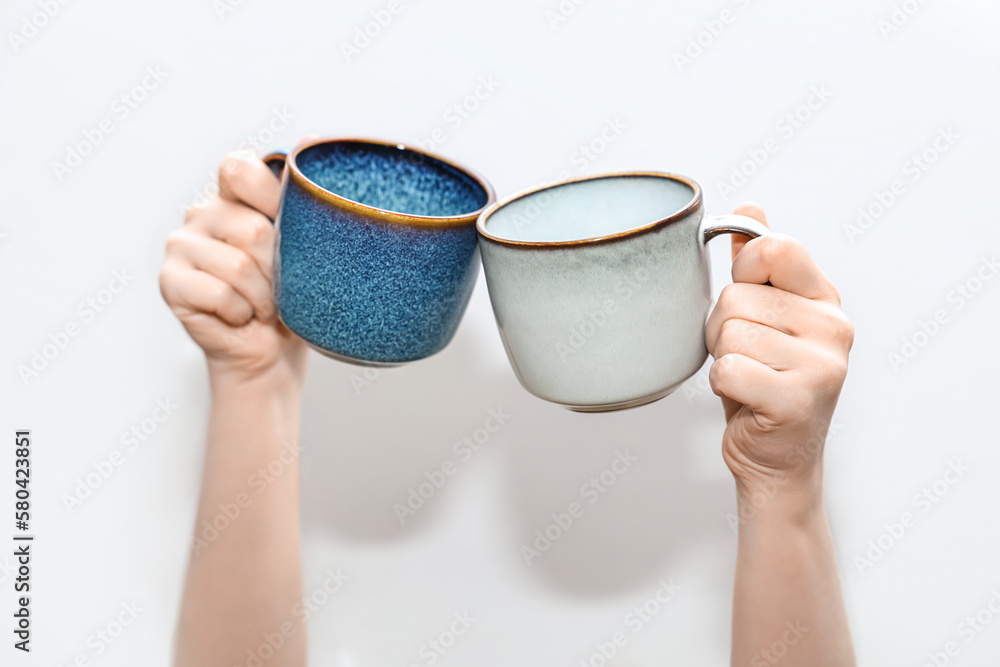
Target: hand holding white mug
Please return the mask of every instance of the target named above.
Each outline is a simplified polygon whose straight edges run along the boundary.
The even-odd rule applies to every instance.
[[[786,235],[775,233],[750,241],[733,237],[733,283],[724,288],[706,326],[706,346],[715,359],[710,372],[710,385],[724,401],[727,423],[723,444],[723,454],[742,494],[748,495],[778,479],[784,489],[820,488],[823,443],[847,372],[848,354],[854,341],[854,329],[840,307],[839,293],[802,245]],[[767,223],[763,210],[755,204],[746,204],[736,209],[736,213]]]

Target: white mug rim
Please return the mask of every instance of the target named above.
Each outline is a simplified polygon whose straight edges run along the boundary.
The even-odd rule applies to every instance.
[[[639,170],[614,172],[580,176],[554,181],[520,191],[490,205],[481,212],[476,222],[476,227],[481,239],[505,246],[526,249],[560,249],[596,245],[619,241],[656,230],[684,219],[699,209],[702,203],[702,190],[699,184],[691,178],[681,175],[667,172]],[[636,178],[659,178],[681,183],[691,189],[693,193],[691,200],[678,210],[663,218],[616,233],[580,239],[551,241],[532,241],[511,239],[498,236],[487,231],[486,222],[494,213],[514,202],[550,190],[578,183],[607,179]]]

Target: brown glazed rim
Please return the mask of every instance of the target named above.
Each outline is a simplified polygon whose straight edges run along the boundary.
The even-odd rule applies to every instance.
[[[385,221],[400,224],[434,227],[448,227],[474,224],[481,213],[495,202],[496,198],[495,192],[489,182],[475,171],[453,161],[406,144],[366,138],[350,137],[341,138],[321,138],[297,146],[289,152],[286,158],[289,173],[299,186],[320,199],[332,203],[356,213],[367,215],[374,215]],[[487,202],[477,210],[464,214],[453,216],[423,216],[396,212],[366,205],[328,191],[312,181],[302,173],[297,164],[296,159],[301,152],[315,146],[331,143],[356,143],[378,145],[410,152],[445,164],[468,176],[480,186],[487,194]]]
[[[678,221],[696,210],[702,204],[702,191],[697,182],[685,176],[657,171],[625,171],[575,177],[545,184],[516,193],[488,207],[481,213],[477,222],[477,229],[481,238],[504,246],[531,249],[559,249],[610,243],[653,231]],[[631,178],[633,177],[649,177],[666,179],[681,183],[692,189],[694,194],[690,202],[679,210],[664,218],[648,224],[613,234],[569,241],[521,241],[502,238],[489,233],[486,229],[486,222],[496,212],[514,201],[546,191],[567,185],[589,181],[616,178]]]

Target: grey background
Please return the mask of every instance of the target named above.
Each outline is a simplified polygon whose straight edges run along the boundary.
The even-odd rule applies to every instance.
[[[340,48],[386,3],[243,2],[224,12],[208,0],[153,4],[108,0],[67,3],[18,48],[10,41],[40,9],[36,2],[13,0],[0,8],[0,120],[5,158],[0,164],[0,297],[4,314],[1,430],[34,429],[34,651],[10,664],[67,665],[82,653],[99,666],[167,664],[192,529],[208,405],[202,356],[161,301],[156,283],[166,235],[180,224],[181,210],[210,188],[219,158],[265,129],[278,108],[295,117],[267,145],[291,144],[304,134],[373,136],[418,143],[444,128],[438,151],[484,172],[501,196],[570,173],[649,168],[686,173],[704,184],[710,213],[725,213],[744,198],[764,203],[773,228],[799,237],[835,282],[858,331],[852,364],[827,451],[826,491],[849,614],[862,665],[921,664],[952,639],[962,648],[953,664],[993,666],[1000,651],[1000,618],[966,641],[958,628],[1000,589],[1000,455],[995,434],[999,280],[991,280],[959,310],[952,291],[974,278],[1000,244],[995,208],[1000,8],[985,0],[924,3],[896,32],[882,34],[895,4],[855,0],[804,5],[778,0],[695,3],[588,0],[553,27],[547,15],[558,2],[413,0],[349,63]],[[719,453],[724,416],[701,371],[682,391],[650,407],[610,416],[576,415],[533,398],[519,387],[506,363],[481,278],[461,329],[446,352],[358,385],[359,369],[314,357],[307,382],[303,429],[305,590],[312,593],[337,566],[351,578],[310,621],[312,662],[342,666],[426,664],[419,647],[448,628],[453,613],[467,610],[477,620],[437,665],[577,665],[624,625],[624,616],[670,578],[683,589],[628,644],[613,665],[727,664],[735,538],[726,516],[735,510],[733,485]],[[609,465],[619,449],[640,459],[549,551],[528,567],[518,549],[577,497],[580,485]],[[452,443],[483,425],[490,409],[502,408],[511,419],[415,516],[400,524],[392,507],[452,455]],[[69,512],[63,499],[168,397],[180,407],[79,506]],[[38,376],[22,382],[18,369],[70,322],[82,328]],[[106,117],[114,130],[61,181],[52,168]],[[133,600],[144,611],[100,656],[87,640]],[[888,356],[940,309],[948,318],[906,364],[894,369]],[[875,223],[853,240],[844,229],[898,179],[905,190]],[[89,323],[76,309],[124,268],[134,279]],[[771,137],[778,151],[727,198],[718,187]],[[680,68],[673,57],[727,9],[733,19],[693,62]],[[970,470],[924,513],[913,497],[945,474],[953,460]],[[855,562],[907,511],[916,521],[870,568]],[[915,182],[904,169],[948,127],[959,136]],[[147,66],[167,74],[125,118],[114,111],[114,100],[141,84]],[[444,115],[476,90],[480,76],[500,83],[457,128]],[[831,93],[789,137],[778,125],[807,102],[814,86]],[[577,153],[615,119],[627,127],[591,162]],[[12,612],[11,560],[0,557],[0,614]],[[728,282],[728,243],[713,242],[715,290]],[[13,452],[2,455],[3,487],[12,490]]]

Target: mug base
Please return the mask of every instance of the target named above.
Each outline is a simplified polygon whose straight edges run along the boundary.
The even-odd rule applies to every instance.
[[[565,405],[563,406],[574,412],[587,413],[600,413],[620,411],[643,406],[657,401],[667,396],[677,389],[681,385],[677,384],[659,392],[647,396],[616,403],[603,404],[597,405]]]
[[[347,356],[332,352],[303,339],[309,347],[322,355],[335,360],[354,365],[366,367],[384,368],[401,366],[409,362],[385,362],[360,359]]]

